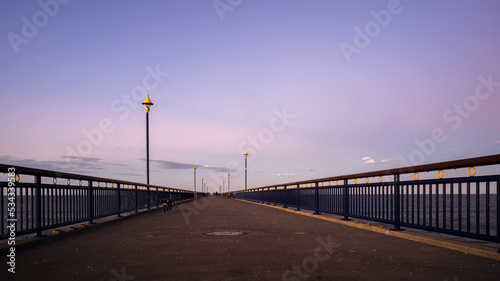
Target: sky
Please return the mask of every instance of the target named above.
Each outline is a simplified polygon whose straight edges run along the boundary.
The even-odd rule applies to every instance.
[[[142,103],[148,93],[153,104],[149,114],[151,184],[193,190],[193,167],[197,166],[197,189],[200,190],[202,177],[211,192],[218,190],[230,173],[230,190],[244,189],[244,151],[248,152],[248,188],[333,176],[496,154],[500,153],[500,32],[500,1],[400,1],[206,0],[146,1],[10,0],[0,2],[0,114],[2,122],[0,133],[0,163],[146,183],[146,115]]]

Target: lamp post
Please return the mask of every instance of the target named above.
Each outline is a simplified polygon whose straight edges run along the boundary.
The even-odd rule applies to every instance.
[[[149,98],[149,94],[148,93],[146,99],[141,103],[145,106],[146,118],[146,148],[147,176],[147,185],[148,205],[148,209],[150,209],[150,193],[149,166],[149,113],[150,109],[153,104]]]
[[[248,154],[246,150],[245,151],[244,155],[245,157],[245,192],[247,189],[247,158]]]
[[[204,190],[204,182],[203,184],[204,178],[202,178],[202,190]]]
[[[228,192],[230,192],[230,175],[228,172]]]
[[[194,166],[194,196],[196,200],[196,166]]]
[[[223,181],[223,185],[222,190],[224,194],[225,191],[225,181]]]

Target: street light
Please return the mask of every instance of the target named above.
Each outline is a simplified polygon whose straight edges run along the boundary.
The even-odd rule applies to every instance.
[[[194,196],[196,200],[196,166],[194,166]]]
[[[230,175],[228,172],[228,192],[230,192]]]
[[[149,94],[148,93],[146,99],[141,103],[145,106],[146,118],[146,152],[147,156],[146,160],[147,164],[147,184],[148,204],[148,209],[150,209],[150,193],[149,166],[149,113],[150,109],[153,104],[149,98]]]
[[[204,190],[204,182],[203,184],[204,178],[202,178],[202,190]]]
[[[248,154],[246,150],[245,151],[244,155],[245,157],[245,192],[247,189],[247,158]]]

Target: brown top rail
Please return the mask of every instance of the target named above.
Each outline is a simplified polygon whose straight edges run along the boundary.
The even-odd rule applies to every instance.
[[[15,173],[21,175],[29,175],[47,177],[63,178],[66,179],[81,180],[99,182],[107,182],[112,183],[132,185],[141,186],[147,186],[147,184],[127,181],[98,177],[89,176],[78,174],[61,172],[49,170],[33,168],[25,167],[14,165],[8,165],[0,163],[0,172],[7,173],[8,169],[14,167],[15,169]],[[157,188],[170,189],[174,190],[192,192],[188,190],[183,190],[175,188],[160,186],[150,185],[150,187]]]
[[[378,176],[401,174],[409,173],[433,171],[437,170],[454,169],[468,167],[484,166],[491,165],[500,164],[500,154],[471,158],[436,163],[405,167],[382,170],[346,175],[323,178],[300,181],[266,186],[250,189],[249,190],[274,187],[279,186],[284,186],[304,184],[308,183],[332,181],[350,179],[362,178]],[[244,193],[244,190],[240,191]]]

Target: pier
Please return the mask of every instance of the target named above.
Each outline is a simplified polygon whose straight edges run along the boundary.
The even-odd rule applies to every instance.
[[[16,173],[9,174],[8,166],[0,165],[8,181],[1,181],[4,197],[2,204],[2,239],[0,280],[294,280],[497,280],[500,275],[500,262],[498,226],[499,155],[320,179],[241,190],[216,196],[163,186],[154,186],[117,180],[19,167],[15,167]],[[406,228],[418,229],[488,242],[489,246],[412,232]],[[15,215],[7,210],[12,189],[17,209]],[[170,212],[165,212],[161,203],[167,198],[175,204]],[[15,239],[14,252],[8,243],[13,235]],[[15,274],[9,271],[13,257]],[[11,223],[15,223],[15,229],[8,229]]]
[[[220,197],[210,197],[175,206],[171,212],[165,213],[161,210],[152,211],[108,225],[77,230],[60,238],[54,235],[41,245],[21,249],[16,256],[16,273],[9,276],[4,269],[0,274],[3,280],[497,280],[500,270],[500,262],[476,256],[344,225],[261,205]],[[2,255],[2,265],[6,258]]]

